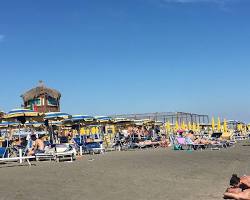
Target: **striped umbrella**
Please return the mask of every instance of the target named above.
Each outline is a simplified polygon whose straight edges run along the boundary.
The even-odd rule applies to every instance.
[[[111,117],[105,116],[95,116],[94,118],[99,122],[109,122],[113,119]]]
[[[67,114],[69,113],[57,112],[51,112],[49,113],[45,113],[45,115],[44,119],[49,120],[62,120],[71,118],[71,115]]]
[[[5,115],[4,114],[3,119],[10,121],[15,120],[16,122],[16,120],[20,121],[24,124],[26,120],[29,120],[42,121],[43,114],[41,114],[37,112],[27,109],[19,108],[21,109],[14,109],[9,112]]]
[[[72,115],[72,118],[70,120],[73,122],[82,121],[86,121],[84,122],[89,121],[94,121],[94,117],[87,115]]]
[[[18,126],[21,124],[17,122],[10,122],[4,121],[0,123],[0,129],[3,128],[7,128],[11,126]]]

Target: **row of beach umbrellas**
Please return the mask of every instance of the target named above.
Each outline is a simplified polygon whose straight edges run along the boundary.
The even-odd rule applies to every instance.
[[[38,125],[43,123],[46,121],[59,121],[62,123],[71,123],[69,124],[77,123],[86,122],[84,123],[96,121],[101,123],[104,122],[109,122],[113,119],[112,118],[107,116],[99,116],[79,115],[71,115],[67,113],[61,112],[54,112],[42,114],[43,113],[36,112],[32,110],[24,109],[15,109],[2,116],[2,122],[0,123],[0,127],[8,126],[13,125],[13,126],[18,125],[19,125],[19,123],[26,125]]]

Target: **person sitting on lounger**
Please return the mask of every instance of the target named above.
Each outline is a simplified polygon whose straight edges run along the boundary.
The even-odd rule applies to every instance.
[[[192,141],[194,141],[195,140],[194,133],[191,129],[186,136],[186,138],[188,138]]]
[[[43,141],[41,137],[40,138],[36,138],[36,136],[34,133],[32,136],[31,134],[31,139],[33,142],[32,148],[29,150],[28,154],[29,156],[34,155],[38,153],[44,153],[44,150],[45,146]]]
[[[239,200],[250,200],[250,176],[244,176],[240,178],[235,174],[233,174],[231,179],[230,182],[231,187],[227,189],[225,193],[224,194],[224,198],[227,199],[227,198]]]

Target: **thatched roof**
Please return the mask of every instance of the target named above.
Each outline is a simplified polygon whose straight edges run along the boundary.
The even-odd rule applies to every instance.
[[[32,99],[39,97],[41,95],[45,94],[51,97],[56,99],[60,99],[61,95],[62,94],[58,91],[54,89],[48,88],[44,86],[39,86],[37,87],[32,89],[28,91],[22,95],[21,96],[25,102]]]

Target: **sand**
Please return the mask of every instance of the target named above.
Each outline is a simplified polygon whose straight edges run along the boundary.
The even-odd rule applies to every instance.
[[[230,176],[234,173],[241,175],[250,174],[250,158],[249,154],[250,146],[241,143],[232,148],[218,151],[174,151],[170,149],[154,149],[120,152],[112,152],[102,155],[86,156],[72,163],[66,162],[57,163],[55,162],[40,162],[30,167],[17,165],[0,165],[0,199],[35,200],[59,199],[62,200],[76,199],[97,200],[117,199],[122,200],[139,199],[176,200],[182,199],[189,200],[200,199],[205,200],[222,199],[222,195],[228,184]]]

